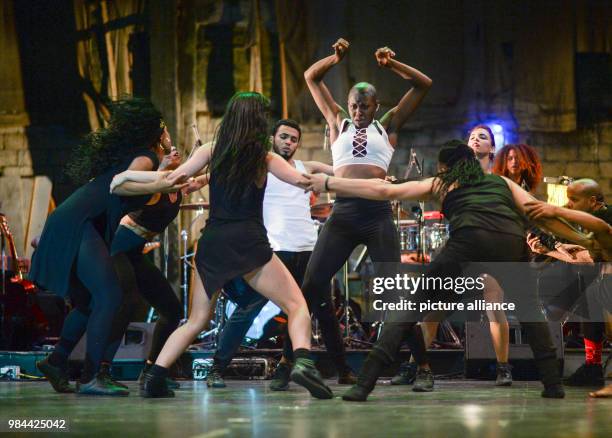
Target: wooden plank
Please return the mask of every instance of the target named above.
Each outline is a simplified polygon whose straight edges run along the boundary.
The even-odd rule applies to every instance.
[[[28,214],[27,230],[25,234],[24,246],[20,249],[26,258],[30,258],[34,249],[30,245],[31,240],[36,236],[41,234],[47,217],[49,212],[49,206],[52,201],[51,195],[52,187],[52,183],[48,177],[44,176],[35,176],[32,191],[32,195]]]

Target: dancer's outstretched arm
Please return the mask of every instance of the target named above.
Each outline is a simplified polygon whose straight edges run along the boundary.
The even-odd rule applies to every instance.
[[[281,180],[289,184],[302,188],[306,188],[308,184],[308,181],[301,172],[298,171],[285,160],[277,154],[269,151],[267,159],[267,163],[268,171]]]
[[[380,179],[355,179],[341,178],[318,174],[313,175],[303,174],[308,181],[308,189],[317,193],[329,191],[333,191],[343,196],[353,196],[375,200],[425,200],[430,198],[433,192],[434,182],[435,178],[428,178],[421,181],[413,181],[400,184],[392,184],[387,181]]]
[[[528,216],[533,220],[538,220],[544,218],[561,218],[579,225],[588,230],[594,233],[594,237],[603,247],[612,249],[612,226],[603,220],[588,213],[556,206],[539,201],[532,201],[525,205]]]
[[[205,145],[196,150],[190,159],[173,171],[145,171],[127,170],[118,174],[113,178],[110,188],[111,192],[120,195],[136,195],[161,192],[164,191],[176,191],[184,186],[183,182],[187,178],[199,173],[210,161],[212,154],[212,147],[209,145]]]
[[[534,221],[538,226],[560,237],[578,244],[588,249],[592,249],[594,244],[592,237],[581,233],[564,220],[554,217],[542,217]],[[535,197],[523,189],[517,184],[508,178],[502,177],[507,183],[512,193],[516,206],[523,214],[527,215],[526,203],[527,204],[538,200]]]

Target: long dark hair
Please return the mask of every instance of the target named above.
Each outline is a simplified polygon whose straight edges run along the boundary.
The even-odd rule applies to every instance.
[[[440,150],[438,156],[438,162],[445,166],[445,169],[437,174],[436,176],[440,183],[436,189],[437,195],[445,195],[451,185],[456,184],[460,187],[473,185],[481,181],[484,177],[484,173],[472,149],[460,140],[452,140],[445,143]]]
[[[527,144],[508,144],[497,153],[492,172],[503,176],[510,177],[507,165],[507,159],[510,151],[514,150],[517,156],[522,181],[517,182],[520,184],[524,181],[529,191],[533,191],[542,180],[542,167],[541,162],[535,149]]]
[[[210,164],[210,172],[215,174],[216,181],[225,185],[225,189],[229,196],[233,197],[243,191],[250,183],[257,182],[264,178],[267,172],[266,158],[270,147],[267,113],[269,108],[269,100],[260,93],[252,92],[241,92],[235,94],[228,103],[225,113],[216,133],[214,141],[214,148]]]
[[[107,127],[98,130],[87,135],[74,150],[66,168],[67,175],[77,184],[83,184],[114,166],[150,149],[160,137],[165,126],[161,114],[149,100],[138,98],[117,100],[109,105],[110,119]]]

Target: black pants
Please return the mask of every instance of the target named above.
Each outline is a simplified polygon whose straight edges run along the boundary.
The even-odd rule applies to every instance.
[[[56,346],[53,357],[65,361],[85,332],[87,333],[87,346],[84,370],[81,380],[86,383],[98,372],[110,334],[114,317],[121,303],[122,297],[122,290],[106,243],[91,222],[85,222],[75,265],[76,279],[72,280],[70,294],[74,307],[65,320],[61,333],[60,340]]]
[[[345,368],[344,347],[338,320],[335,314],[332,300],[330,284],[332,278],[347,260],[354,249],[361,244],[365,245],[373,262],[400,262],[400,250],[398,233],[393,221],[390,203],[386,201],[374,201],[357,198],[338,198],[334,204],[333,211],[320,233],[306,270],[302,289],[310,310],[318,320],[324,342],[338,369]]]
[[[438,256],[429,266],[426,273],[426,277],[457,277],[462,275],[462,262],[512,262],[526,260],[526,245],[523,237],[487,231],[475,228],[464,228],[456,231]],[[534,311],[530,316],[530,322],[521,322],[525,331],[543,382],[545,384],[561,383],[556,354],[556,349],[552,341],[548,324],[541,312]],[[395,360],[403,339],[407,338],[414,327],[418,318],[417,312],[411,317],[405,313],[401,315],[397,312],[393,312],[390,320],[385,323],[380,337],[370,354],[376,362],[388,365]],[[535,276],[524,275],[527,270],[521,270],[522,287],[521,304],[528,309],[540,309],[540,304],[537,299]],[[462,297],[453,293],[441,293],[417,291],[413,297],[413,301],[429,299],[458,300]],[[512,292],[508,286],[510,278],[519,274],[510,272],[490,273],[497,279],[505,293]],[[414,351],[416,363],[423,364],[428,363],[427,353],[422,345]],[[365,368],[361,373],[368,373]]]
[[[224,290],[230,299],[236,303],[237,307],[227,322],[220,336],[219,344],[214,356],[215,365],[222,369],[229,365],[251,325],[262,309],[269,301],[248,285],[242,278],[238,278],[224,286]],[[311,252],[297,252],[277,251],[276,254],[291,273],[297,284],[301,285]],[[293,354],[289,337],[285,336],[285,342],[283,352],[285,356],[291,359]]]
[[[178,326],[181,316],[181,305],[174,291],[160,270],[141,253],[146,240],[120,225],[113,240],[111,251],[114,265],[124,292],[124,297],[120,308],[115,317],[104,357],[105,361],[111,362],[119,348],[121,340],[132,318],[138,299],[139,294],[158,312],[159,316],[155,326],[151,347],[148,357],[148,361],[155,362],[167,339]]]

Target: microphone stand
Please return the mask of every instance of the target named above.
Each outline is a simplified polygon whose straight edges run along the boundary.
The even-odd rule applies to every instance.
[[[425,205],[424,201],[418,201],[419,205],[420,213],[417,218],[418,229],[417,255],[417,259],[420,259],[422,264],[425,264],[424,253],[425,255],[425,248],[424,211]],[[413,148],[410,148],[410,161],[408,166],[404,175],[404,179],[407,179],[413,168],[414,168],[421,179],[423,175],[424,160],[420,163]]]

